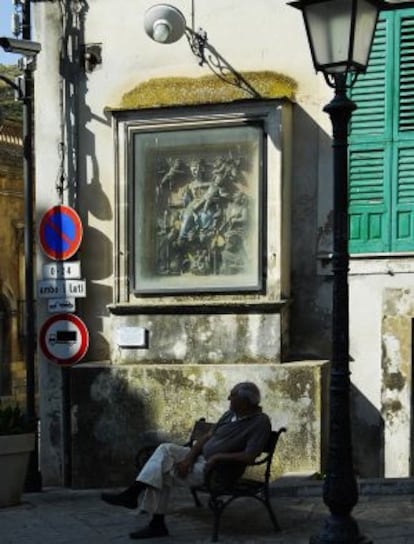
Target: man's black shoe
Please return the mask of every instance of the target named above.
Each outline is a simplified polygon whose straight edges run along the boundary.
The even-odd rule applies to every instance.
[[[122,506],[126,508],[133,509],[137,508],[138,502],[137,497],[132,495],[124,492],[118,494],[102,493],[101,495],[101,499],[109,504],[118,506]]]
[[[131,539],[140,539],[155,538],[159,537],[168,536],[169,534],[167,527],[165,525],[159,526],[153,526],[149,525],[139,530],[131,533],[129,535]]]

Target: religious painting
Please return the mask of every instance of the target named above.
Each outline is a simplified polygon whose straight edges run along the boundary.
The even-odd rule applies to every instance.
[[[138,294],[174,294],[199,292],[257,291],[261,289],[261,265],[263,169],[263,130],[259,125],[246,125],[147,132],[138,130],[133,136],[133,243],[134,251],[133,278],[134,292]]]

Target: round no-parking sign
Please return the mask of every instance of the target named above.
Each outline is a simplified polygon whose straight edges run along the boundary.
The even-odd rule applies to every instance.
[[[81,221],[76,211],[72,208],[62,205],[57,205],[47,211],[42,217],[39,228],[39,239],[42,249],[49,258],[56,260],[65,260],[73,256],[79,248],[83,234],[83,229]]]
[[[72,314],[58,314],[52,316],[44,322],[40,332],[40,346],[46,358],[62,366],[66,366],[74,364],[81,360],[86,354],[89,344],[89,334],[85,324],[80,318]]]

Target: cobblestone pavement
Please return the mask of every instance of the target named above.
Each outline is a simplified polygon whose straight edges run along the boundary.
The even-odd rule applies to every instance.
[[[100,499],[100,490],[83,491],[57,488],[47,488],[41,492],[24,495],[22,504],[14,507],[0,509],[0,544],[119,544],[131,542],[128,533],[146,524],[148,519],[147,515],[105,504]],[[230,505],[224,514],[220,531],[220,543],[225,544],[308,544],[310,536],[319,532],[329,512],[319,496],[274,496],[271,500],[283,531],[275,534],[264,506],[253,500],[239,500]],[[369,495],[361,497],[353,513],[363,534],[371,538],[375,544],[414,544],[414,500],[412,494],[387,495]],[[211,541],[212,515],[207,507],[196,508],[189,493],[181,490],[175,499],[173,509],[167,519],[170,536],[149,540],[154,544],[206,544]]]

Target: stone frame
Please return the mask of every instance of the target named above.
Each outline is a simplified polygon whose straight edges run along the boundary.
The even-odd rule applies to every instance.
[[[149,110],[112,110],[113,118],[115,165],[114,179],[115,185],[114,263],[113,303],[107,306],[111,313],[117,315],[133,315],[147,311],[153,312],[159,309],[178,312],[187,308],[202,308],[204,312],[210,308],[217,312],[220,307],[225,313],[232,307],[247,311],[252,308],[265,311],[276,311],[286,304],[290,286],[290,213],[292,106],[289,101],[269,100],[263,101],[176,108],[156,108]],[[138,130],[173,130],[185,127],[242,125],[247,124],[258,124],[264,128],[263,157],[262,238],[262,289],[258,291],[232,291],[214,292],[210,291],[180,292],[145,294],[134,292],[131,271],[132,252],[131,221],[132,184],[130,175],[133,170],[133,149],[131,135]]]

